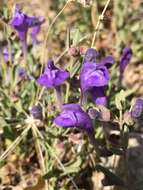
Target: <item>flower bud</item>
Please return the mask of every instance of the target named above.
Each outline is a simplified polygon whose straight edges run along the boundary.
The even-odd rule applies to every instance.
[[[68,52],[70,56],[76,57],[80,55],[80,52],[78,47],[73,47],[69,48]]]
[[[81,55],[85,55],[86,51],[87,51],[88,47],[84,46],[82,46],[79,48],[80,54]]]
[[[131,116],[131,113],[128,111],[126,111],[123,116],[124,122],[128,125],[133,125],[133,120]]]
[[[98,110],[91,108],[89,108],[88,111],[88,115],[89,115],[91,119],[99,119],[101,114],[100,113]]]
[[[100,110],[101,116],[100,120],[105,122],[109,122],[111,117],[111,115],[110,110],[103,106],[100,106]]]
[[[42,120],[43,119],[42,110],[41,106],[37,105],[38,106],[33,106],[31,110],[30,111],[30,112],[34,119],[37,119]]]
[[[131,108],[131,116],[134,118],[138,118],[142,115],[143,111],[143,99],[140,98],[136,99],[136,100],[134,104]]]

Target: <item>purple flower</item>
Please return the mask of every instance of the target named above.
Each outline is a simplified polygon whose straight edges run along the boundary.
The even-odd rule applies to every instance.
[[[83,65],[81,69],[80,78],[81,89],[83,94],[83,96],[88,93],[89,94],[93,97],[92,98],[97,105],[104,105],[104,107],[107,103],[107,98],[105,94],[105,90],[108,84],[110,78],[109,75],[108,69],[114,62],[114,60],[112,56],[108,56],[104,58],[103,58],[98,64],[96,60],[97,54],[96,50],[92,48],[89,48],[86,53],[83,63]]]
[[[21,12],[20,7],[17,5],[16,4],[15,12],[13,17],[10,22],[10,25],[18,32],[20,39],[22,42],[26,42],[27,34],[29,28],[32,27],[33,27],[41,25],[44,21],[44,19],[42,17],[28,16]]]
[[[56,87],[60,86],[68,77],[69,79],[69,72],[65,70],[60,69],[55,66],[53,61],[51,60],[49,60],[44,72],[38,79],[37,82],[41,85],[49,88]]]
[[[91,88],[95,87],[99,87],[107,85],[109,80],[109,73],[106,67],[104,66],[100,66],[100,64],[93,63],[89,63],[88,62],[84,63],[81,69],[80,78],[80,82],[82,91],[84,92],[91,89]]]
[[[33,80],[34,79],[33,76],[29,75],[26,70],[25,68],[19,67],[17,69],[17,75],[21,78],[19,79],[28,80]]]
[[[135,118],[139,118],[143,112],[143,99],[139,98],[137,99],[136,99],[135,103],[132,107],[130,112],[132,117]]]
[[[17,73],[19,77],[23,79],[27,78],[27,72],[24,68],[20,67],[17,68]]]
[[[41,16],[41,24],[39,22],[39,25],[36,26],[32,28],[31,37],[32,37],[32,41],[33,45],[36,45],[37,43],[37,36],[41,29],[41,25],[43,22],[45,22],[45,21]],[[42,19],[43,19],[43,20],[42,21]]]
[[[10,54],[7,47],[5,47],[3,51],[3,54],[5,62],[11,61],[10,60]],[[14,56],[14,52],[12,50],[11,54],[11,58],[13,61]]]
[[[92,98],[96,105],[100,105],[107,106],[107,97],[105,91],[106,93],[106,90],[107,86],[102,86],[104,87],[95,87],[90,90],[90,91]]]
[[[43,116],[42,115],[42,110],[41,106],[37,105],[35,107],[34,105],[30,111],[31,115],[36,119],[38,119],[42,120]]]
[[[131,48],[127,48],[127,47],[123,49],[122,55],[120,63],[120,73],[122,74],[124,71],[126,67],[130,61],[132,56],[132,52]]]
[[[113,57],[109,55],[110,56],[107,56],[102,59],[101,59],[99,64],[103,66],[106,66],[106,68],[110,68],[110,66],[112,66],[115,62],[114,58]]]
[[[89,90],[94,87],[100,87],[105,86],[108,84],[109,78],[109,73],[107,68],[114,63],[114,60],[112,56],[108,56],[104,58],[98,63],[96,61],[97,53],[95,49],[91,48],[89,48],[86,53],[83,63],[83,65],[81,69],[80,78],[80,82],[82,91],[86,91]]]
[[[67,105],[63,105],[62,110],[62,111],[59,116],[56,117],[54,121],[55,123],[56,124],[63,127],[67,128],[71,128],[76,127],[80,129],[85,130],[88,134],[92,134],[94,133],[94,129],[92,125],[92,122],[88,114],[82,110],[80,106],[77,104],[65,104]]]
[[[90,49],[87,49],[83,62],[83,63],[88,62],[95,63],[96,61],[96,59],[98,55],[97,51],[93,48],[88,48]]]

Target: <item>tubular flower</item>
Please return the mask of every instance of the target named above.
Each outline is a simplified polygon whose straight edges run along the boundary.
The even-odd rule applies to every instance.
[[[59,116],[56,117],[54,121],[55,123],[56,124],[63,127],[67,128],[71,128],[76,127],[80,129],[84,130],[89,134],[93,134],[94,132],[93,125],[92,127],[92,122],[88,114],[82,110],[82,108],[77,104],[65,104],[67,105],[63,105],[63,107],[62,111]]]
[[[31,27],[34,27],[40,25],[44,22],[44,18],[40,17],[30,16],[28,16],[21,12],[20,7],[17,5],[16,4],[15,12],[13,17],[10,22],[10,25],[18,32],[20,40],[22,41],[26,41],[28,29]]]
[[[37,82],[41,85],[49,88],[56,87],[60,86],[68,77],[69,79],[69,72],[65,70],[60,69],[55,66],[53,61],[51,60],[49,60],[44,72],[38,79]]]
[[[39,105],[34,105],[30,111],[30,112],[33,117],[33,118],[37,119],[42,120],[43,117],[42,112],[42,107]]]
[[[139,98],[137,99],[136,99],[135,103],[132,107],[130,113],[131,113],[131,117],[136,118],[138,118],[142,115],[143,111],[143,99]]]
[[[104,58],[103,58],[98,64],[96,60],[97,54],[96,50],[95,50],[91,48],[87,50],[87,51],[84,59],[82,69],[81,67],[80,80],[81,88],[83,95],[89,93],[92,97],[92,98],[97,105],[106,105],[107,101],[107,97],[105,95],[105,90],[108,84],[110,78],[109,75],[108,69],[114,62],[114,60],[112,56],[108,56]]]
[[[91,63],[85,62],[81,70],[80,76],[80,80],[81,88],[84,92],[91,89],[91,88],[95,87],[99,87],[107,85],[109,80],[109,73],[106,67],[104,66],[97,65],[96,63]]]
[[[126,67],[130,61],[132,56],[132,52],[131,48],[127,48],[127,47],[123,49],[122,58],[121,56],[120,67],[119,65],[120,69],[120,73],[123,73]]]

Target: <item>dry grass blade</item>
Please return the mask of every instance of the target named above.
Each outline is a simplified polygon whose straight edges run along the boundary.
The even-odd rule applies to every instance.
[[[4,160],[15,148],[20,142],[23,138],[24,137],[26,136],[28,132],[31,127],[29,125],[28,127],[24,129],[20,136],[18,136],[15,140],[6,150],[0,157],[0,162]]]
[[[98,19],[97,23],[93,37],[91,47],[94,47],[94,44],[96,39],[97,33],[99,29],[102,19],[103,21],[104,15],[105,13],[111,0],[107,0],[107,1],[103,10],[101,14]]]
[[[47,147],[55,158],[59,164],[61,168],[66,174],[69,178],[73,185],[75,189],[75,190],[79,190],[75,182],[72,177],[68,174],[64,166],[60,160],[51,146],[46,142],[47,143],[45,143]],[[38,132],[37,133],[41,139],[41,141],[42,139],[44,143],[44,139],[40,132],[37,128],[34,129]]]
[[[33,136],[35,139],[35,146],[39,162],[43,175],[47,174],[46,173],[45,165],[44,162],[44,158],[42,153],[41,144],[40,146],[39,136],[36,129],[38,128],[34,125],[32,127],[32,132]],[[48,184],[46,180],[45,181],[45,190],[48,190]]]

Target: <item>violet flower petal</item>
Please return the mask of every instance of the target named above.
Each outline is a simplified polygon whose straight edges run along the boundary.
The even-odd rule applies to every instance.
[[[74,113],[71,111],[63,111],[59,116],[58,115],[54,121],[57,125],[68,128],[69,127],[73,127],[77,124],[77,120]]]
[[[96,50],[94,48],[90,48],[88,49],[87,49],[83,62],[83,63],[90,62],[95,63],[96,62],[96,58],[98,54]]]
[[[63,106],[63,110],[60,114],[60,115],[55,118],[54,122],[58,125],[66,128],[71,127],[77,127],[77,128],[85,130],[88,133],[94,133],[94,129],[93,129],[91,120],[88,114],[82,110],[80,106],[77,104],[67,104]]]
[[[143,99],[139,98],[137,99],[136,99],[135,103],[132,108],[131,111],[131,116],[134,118],[139,118],[143,112]]]
[[[102,87],[95,87],[90,91],[92,98],[96,105],[100,105],[107,106],[107,96],[105,94],[106,86]]]
[[[64,104],[63,107],[64,110],[79,111],[82,111],[81,107],[79,106],[81,105],[75,104]]]
[[[99,65],[100,64],[102,66],[106,66],[106,68],[108,68],[112,66],[115,62],[114,58],[112,56],[108,56],[104,58],[100,61]]]
[[[107,85],[109,80],[109,73],[106,67],[104,66],[97,67],[97,65],[96,64],[86,63],[85,63],[82,68],[81,71],[80,75],[80,79],[81,87],[83,91],[89,90],[93,87],[98,87]]]
[[[123,51],[120,63],[120,73],[123,73],[126,67],[130,61],[132,56],[132,52],[131,48],[127,48],[127,47],[123,49]]]
[[[40,31],[41,27],[42,26],[36,26],[32,28],[32,30],[31,34],[33,46],[37,44],[37,36]]]
[[[44,22],[44,18],[40,17],[30,16],[25,15],[20,9],[18,5],[16,5],[15,11],[14,15],[10,21],[10,25],[18,32],[20,39],[20,40],[25,42],[26,40],[28,30],[30,27],[34,27],[40,25]]]
[[[41,85],[51,88],[53,87],[60,86],[68,77],[69,79],[69,72],[65,70],[60,69],[55,66],[52,60],[50,60],[49,59],[48,64],[45,69],[44,73],[38,78],[37,82]]]
[[[43,117],[42,112],[42,107],[39,105],[34,105],[30,111],[30,112],[33,117],[33,118],[37,119],[42,120]]]
[[[9,52],[7,47],[6,46],[3,50],[3,54],[5,62],[11,61],[10,60],[10,52]],[[14,57],[14,51],[12,51],[11,54],[11,58],[13,61]]]

